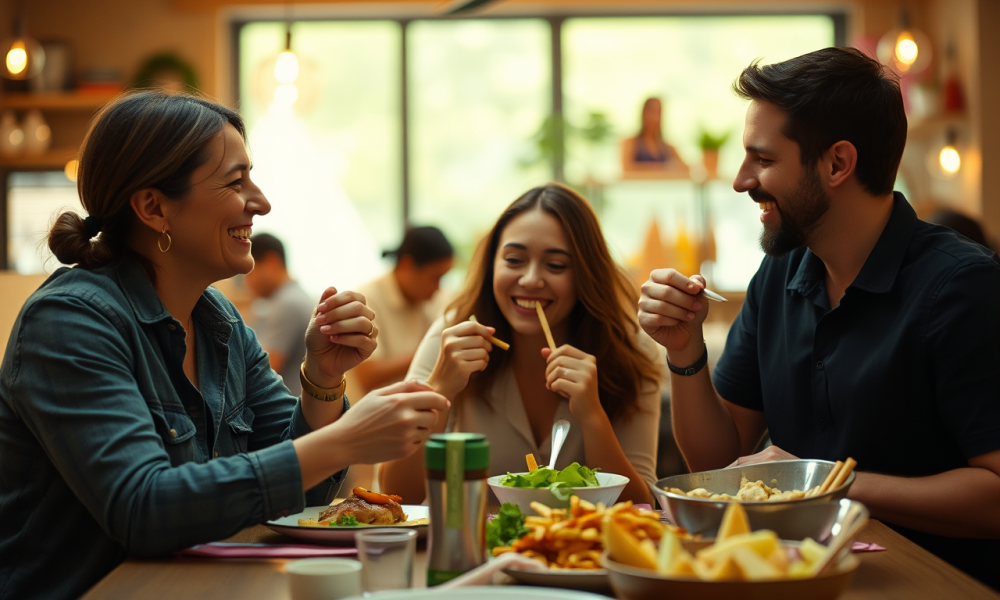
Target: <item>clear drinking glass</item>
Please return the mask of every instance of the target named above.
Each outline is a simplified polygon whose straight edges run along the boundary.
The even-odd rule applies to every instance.
[[[415,556],[417,532],[412,529],[375,529],[356,532],[355,539],[359,559],[363,565],[362,584],[365,592],[410,588],[412,584],[413,568]]]

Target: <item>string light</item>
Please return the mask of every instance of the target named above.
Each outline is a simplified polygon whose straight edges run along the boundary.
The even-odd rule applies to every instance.
[[[930,40],[923,32],[910,26],[908,10],[904,7],[900,10],[899,26],[883,35],[878,44],[876,53],[880,61],[901,75],[916,74],[926,69],[930,62],[931,56]]]
[[[0,72],[5,78],[19,80],[31,78],[40,73],[45,63],[45,51],[38,42],[24,34],[24,28],[22,19],[16,19],[14,29],[14,36],[5,40],[1,46],[4,59],[4,69]]]

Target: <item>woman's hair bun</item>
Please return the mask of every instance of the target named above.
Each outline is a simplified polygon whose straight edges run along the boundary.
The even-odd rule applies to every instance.
[[[48,242],[49,249],[62,264],[78,264],[86,268],[95,268],[108,263],[112,258],[112,254],[109,248],[98,238],[91,238],[84,220],[78,213],[67,211],[60,214],[56,219],[50,231]]]

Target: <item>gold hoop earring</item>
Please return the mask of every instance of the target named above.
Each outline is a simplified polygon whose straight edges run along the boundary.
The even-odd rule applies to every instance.
[[[157,243],[158,248],[161,253],[166,253],[170,248],[172,244],[172,239],[170,235],[165,231],[165,224],[161,230],[161,238],[158,238]],[[163,247],[162,242],[162,237],[164,235],[166,236],[167,240],[166,248]]]

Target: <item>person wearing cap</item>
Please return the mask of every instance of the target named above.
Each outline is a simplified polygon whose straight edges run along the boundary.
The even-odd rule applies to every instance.
[[[255,263],[253,270],[244,275],[244,282],[249,292],[257,299],[253,304],[254,319],[253,328],[262,347],[267,353],[271,368],[280,375],[286,386],[293,395],[300,395],[299,368],[306,354],[305,338],[303,334],[312,316],[314,301],[288,273],[284,245],[279,239],[269,234],[264,233],[251,236],[251,254]]]
[[[380,334],[378,346],[369,359],[355,368],[350,386],[355,379],[359,389],[351,396],[359,398],[371,390],[403,380],[417,347],[434,320],[442,314],[448,299],[440,290],[440,280],[454,266],[454,251],[446,237],[438,228],[431,226],[409,228],[397,249],[383,252],[383,257],[393,256],[396,260],[396,267],[382,276],[357,288],[374,311],[379,325]]]

